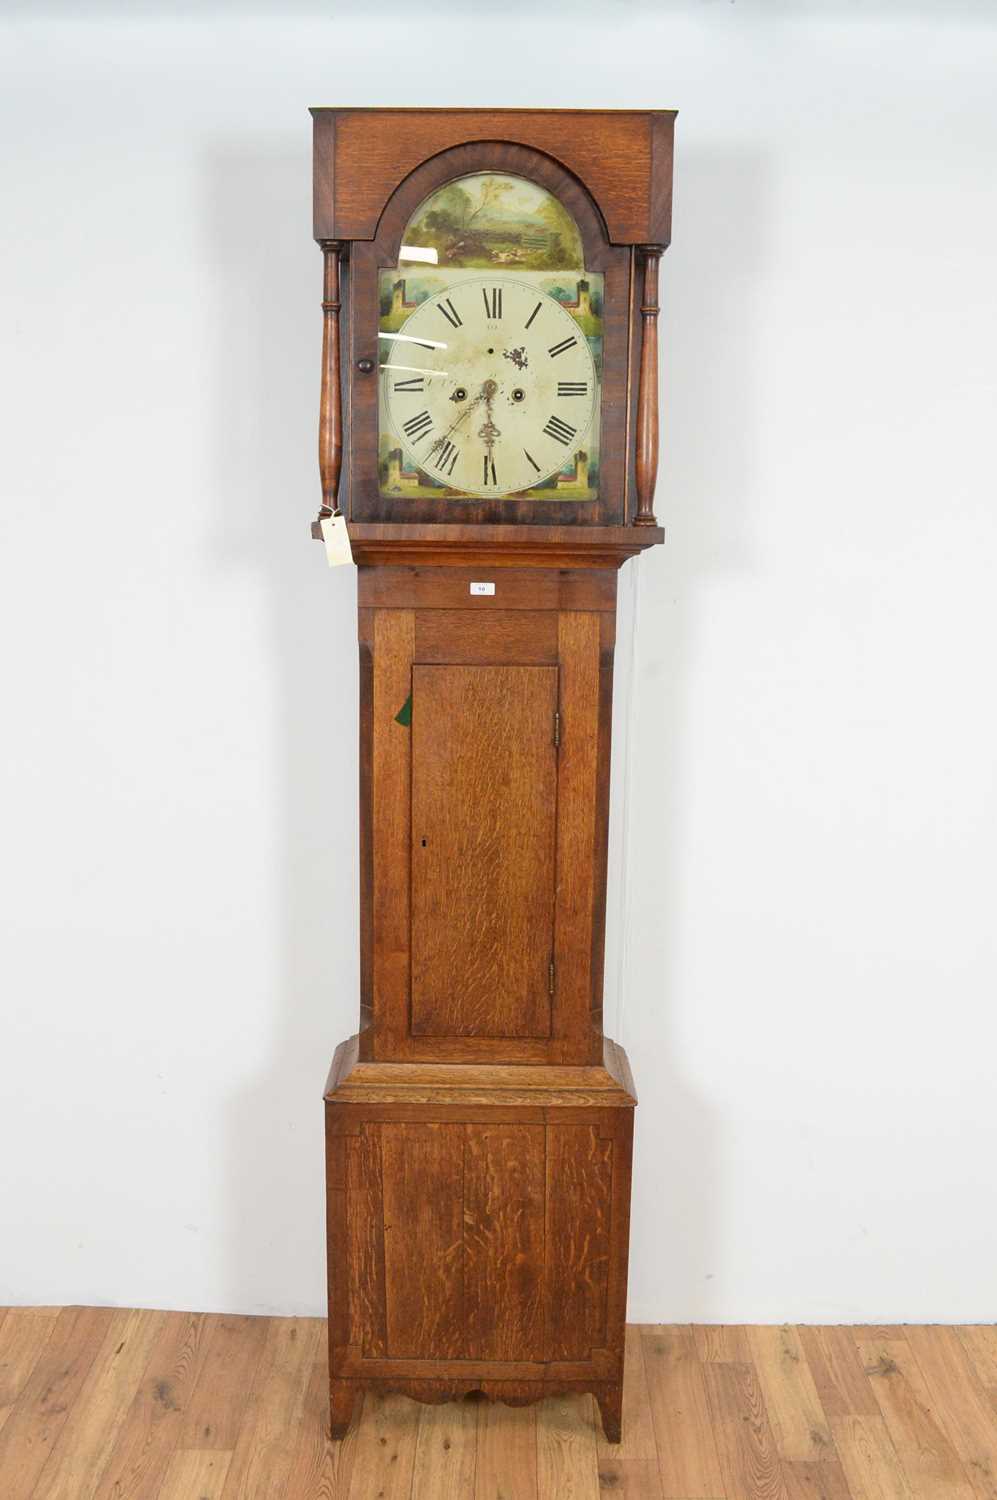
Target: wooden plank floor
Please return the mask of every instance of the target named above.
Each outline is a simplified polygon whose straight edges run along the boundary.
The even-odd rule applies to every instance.
[[[604,1444],[591,1397],[550,1399],[531,1409],[475,1401],[422,1407],[403,1398],[367,1396],[344,1444],[326,1441],[326,1372],[323,1321],[86,1308],[0,1309],[0,1497],[5,1500],[599,1500],[600,1495],[635,1500],[997,1500],[997,1330],[993,1327],[802,1327],[634,1326],[629,1329],[623,1444]]]

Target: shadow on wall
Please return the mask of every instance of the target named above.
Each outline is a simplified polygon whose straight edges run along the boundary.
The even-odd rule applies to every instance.
[[[308,536],[320,495],[316,453],[321,330],[321,257],[311,238],[310,132],[302,115],[299,150],[283,153],[261,144],[211,150],[205,162],[205,217],[216,279],[210,302],[220,311],[214,352],[216,545],[224,564],[263,584],[274,655],[260,666],[274,677],[277,707],[270,750],[276,804],[272,898],[280,908],[281,949],[272,985],[270,1025],[261,1027],[259,1073],[234,1085],[229,1112],[229,1159],[224,1165],[227,1262],[219,1275],[225,1307],[246,1312],[325,1313],[322,1087],[335,1044],[356,1028],[358,982],[356,890],[357,804],[355,578],[352,569],[328,570],[321,547]]]
[[[635,580],[635,652],[624,860],[628,885],[621,983],[621,1038],[630,1055],[640,1102],[637,1114],[631,1248],[630,1317],[642,1321],[715,1321],[714,1278],[737,1255],[724,1222],[725,1184],[734,1143],[718,1140],[714,1113],[691,1076],[703,1061],[683,1058],[684,1016],[694,1003],[712,1007],[718,997],[683,995],[686,883],[683,854],[697,837],[691,820],[690,697],[694,690],[697,620],[718,577],[751,571],[751,548],[746,500],[752,467],[752,409],[760,394],[750,342],[752,289],[765,257],[760,240],[771,200],[765,164],[754,156],[683,149],[680,132],[676,148],[674,242],[661,263],[662,430],[656,514],[666,529],[665,548],[640,560]]]
[[[349,568],[330,572],[307,531],[319,498],[316,445],[320,339],[321,258],[310,237],[310,137],[302,127],[300,151],[218,147],[205,158],[205,220],[217,277],[212,302],[221,311],[215,351],[217,547],[225,564],[264,581],[271,614],[278,710],[272,748],[278,803],[273,894],[282,911],[282,946],[258,1073],[234,1087],[229,1111],[224,1304],[242,1312],[324,1313],[324,1182],[321,1091],[334,1046],[356,1028],[358,1000],[356,857],[357,780],[355,576]],[[694,631],[702,586],[717,574],[749,567],[744,505],[753,386],[746,314],[766,197],[763,165],[748,158],[678,152],[676,174],[676,243],[663,261],[662,376],[664,403],[657,513],[668,534],[665,548],[637,565],[626,586],[637,596],[632,720],[624,734],[618,674],[616,767],[621,868],[627,882],[626,899],[611,891],[608,911],[623,925],[615,945],[620,1039],[629,1050],[639,1093],[631,1246],[631,1318],[711,1320],[710,1282],[723,1251],[723,1145],[683,1065],[674,1017],[682,1009],[675,960],[683,886],[682,855],[690,838],[684,745]]]

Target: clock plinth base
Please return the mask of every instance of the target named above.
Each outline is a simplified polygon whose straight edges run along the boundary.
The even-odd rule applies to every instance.
[[[591,1392],[597,1399],[608,1441],[620,1440],[634,1092],[625,1053],[607,1039],[602,1065],[578,1066],[361,1062],[355,1037],[337,1049],[326,1092],[331,1435],[343,1436],[359,1391],[397,1392],[428,1403],[458,1399],[470,1393],[522,1406],[554,1394]]]
[[[606,1442],[616,1444],[622,1440],[622,1376],[614,1382],[580,1381],[576,1382],[485,1380],[470,1378],[460,1380],[410,1379],[385,1380],[380,1378],[330,1379],[330,1435],[333,1441],[340,1441],[347,1436],[357,1404],[357,1399],[365,1389],[404,1395],[423,1404],[439,1404],[463,1399],[471,1395],[511,1406],[531,1405],[550,1396],[590,1394],[596,1399]]]
[[[356,1382],[330,1378],[330,1436],[333,1441],[340,1441],[347,1435],[355,1408],[359,1388]]]

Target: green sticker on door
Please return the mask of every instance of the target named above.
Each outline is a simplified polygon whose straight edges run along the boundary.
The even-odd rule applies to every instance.
[[[412,715],[412,695],[410,693],[405,702],[395,717],[395,722],[403,726],[410,726]]]

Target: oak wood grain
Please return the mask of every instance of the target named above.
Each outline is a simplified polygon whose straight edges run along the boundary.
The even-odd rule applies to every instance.
[[[359,565],[357,572],[358,608],[419,610],[421,628],[439,631],[447,628],[432,617],[437,612],[459,612],[461,630],[471,620],[503,615],[510,611],[554,614],[552,625],[556,631],[556,611],[563,609],[615,613],[617,593],[616,571],[609,567],[574,568],[558,566],[556,556],[559,533],[546,541],[553,552],[544,553],[542,565],[530,567],[517,564],[515,542],[522,530],[515,527],[426,526],[427,543],[438,549],[448,540],[476,546],[486,556],[486,571],[458,562],[443,567],[438,557],[427,565]],[[413,527],[351,526],[351,536],[361,548],[371,532],[385,541],[411,544]],[[493,581],[496,593],[470,595],[472,582]],[[573,530],[574,545],[582,547]],[[487,563],[493,564],[494,573],[487,572]],[[428,619],[421,612],[432,612]]]
[[[749,1329],[749,1345],[764,1394],[776,1447],[780,1457],[790,1460],[817,1460],[834,1455],[830,1432],[798,1334],[794,1328],[760,1326]]]
[[[597,1431],[591,1399],[577,1401],[558,1397],[545,1400],[537,1412],[537,1468],[538,1490],[541,1496],[557,1496],[561,1500],[599,1500]]]
[[[836,1418],[831,1425],[835,1445],[850,1491],[855,1500],[915,1500],[883,1419],[855,1414]]]
[[[639,1358],[627,1368],[625,1442],[617,1446],[602,1441],[594,1400],[576,1383],[549,1400],[542,1380],[408,1379],[405,1394],[386,1397],[355,1381],[358,1415],[343,1443],[330,1443],[322,1320],[252,1318],[264,1355],[246,1377],[246,1352],[215,1334],[242,1321],[218,1315],[142,1314],[126,1310],[70,1308],[16,1319],[20,1367],[28,1366],[0,1437],[0,1494],[13,1500],[48,1500],[50,1493],[92,1496],[100,1485],[121,1500],[152,1491],[151,1468],[115,1466],[127,1433],[143,1429],[141,1411],[154,1382],[163,1381],[164,1423],[179,1423],[190,1376],[191,1328],[201,1325],[199,1400],[213,1368],[220,1407],[215,1420],[208,1402],[200,1410],[213,1434],[228,1429],[240,1457],[236,1493],[300,1500],[463,1493],[477,1500],[533,1500],[574,1491],[643,1500],[743,1500],[784,1491],[784,1500],[956,1500],[989,1495],[986,1457],[997,1435],[997,1417],[967,1347],[962,1329],[896,1327],[820,1329],[820,1345],[840,1353],[848,1346],[882,1416],[845,1411],[829,1419],[838,1458],[780,1461],[776,1480],[770,1414],[753,1361],[715,1358],[749,1342],[747,1329],[729,1329],[721,1345],[698,1328],[631,1327],[628,1342],[642,1345],[651,1374],[642,1391]],[[223,1500],[234,1450],[189,1444],[176,1447],[162,1466],[158,1500]],[[834,1389],[852,1406],[860,1404],[850,1364]],[[230,1348],[241,1378],[222,1383],[217,1351]],[[983,1329],[967,1342],[985,1356],[989,1342]],[[814,1346],[810,1330],[795,1328],[803,1353]],[[960,1428],[963,1458],[947,1424]],[[150,1419],[153,1452],[161,1451]]]
[[[419,1407],[404,1396],[372,1392],[365,1396],[363,1418],[357,1436],[347,1500],[370,1500],[374,1495],[379,1500],[410,1500],[420,1413]]]
[[[631,1107],[608,1109],[571,1103],[585,1094],[569,1090],[566,1104],[481,1110],[450,1104],[338,1104],[339,1091],[356,1066],[382,1077],[395,1065],[352,1063],[344,1052],[333,1064],[328,1095],[329,1189],[337,1225],[359,1217],[364,1225],[329,1239],[330,1367],[335,1427],[346,1431],[358,1389],[439,1390],[441,1401],[472,1388],[535,1400],[559,1388],[594,1392],[609,1440],[619,1439],[625,1303]],[[610,1053],[615,1073],[601,1073],[608,1094],[632,1103],[618,1081],[629,1075],[617,1052]],[[386,1354],[378,1343],[363,1346],[363,1326],[386,1326]],[[373,1165],[351,1172],[343,1163],[366,1153]],[[383,1280],[376,1246],[383,1225]],[[359,1248],[350,1256],[344,1250],[351,1237]],[[380,1141],[380,1176],[373,1143]],[[558,1097],[539,1088],[540,1099]],[[359,1274],[363,1287],[349,1285]]]
[[[992,1396],[997,1396],[997,1326],[992,1325],[963,1325],[957,1329],[960,1340],[981,1383]]]
[[[704,1366],[704,1376],[721,1472],[725,1483],[725,1493],[749,1500],[787,1500],[785,1483],[780,1460],[757,1373],[751,1364],[713,1362]]]
[[[166,1321],[166,1313],[137,1310],[123,1313],[114,1324],[85,1380],[78,1401],[56,1439],[35,1486],[34,1495],[45,1500],[92,1500],[115,1441]]]
[[[234,1449],[243,1415],[246,1391],[252,1388],[265,1346],[267,1331],[265,1319],[246,1316],[219,1315],[210,1320],[202,1362],[184,1412],[177,1447],[201,1450],[215,1448],[227,1451]]]
[[[625,561],[664,541],[664,529],[623,525],[552,526],[536,524],[529,527],[505,522],[403,521],[360,521],[353,518],[349,525],[349,536],[359,578],[373,568],[433,566],[445,569],[472,569],[477,577],[481,568],[499,570],[516,568],[568,572],[564,608],[594,608],[582,586],[572,587],[571,573],[576,576],[583,570],[618,570]],[[323,540],[318,522],[312,523],[312,539]],[[361,591],[360,605],[369,602]]]
[[[640,1331],[635,1327],[625,1329],[625,1357],[623,1388],[622,1440],[615,1445],[599,1440],[600,1467],[608,1460],[623,1462],[630,1461],[652,1464],[657,1472],[658,1453],[651,1410],[645,1366],[643,1344]]]
[[[5,1422],[42,1351],[45,1343],[56,1323],[58,1308],[13,1308],[7,1310],[0,1327],[0,1422]]]
[[[259,1500],[260,1496],[283,1495],[295,1458],[296,1436],[304,1408],[306,1395],[322,1332],[319,1322],[313,1319],[270,1319],[263,1354],[255,1376],[249,1399],[249,1420],[242,1423],[222,1492],[223,1500]]]
[[[329,1432],[329,1386],[327,1361],[321,1353],[314,1362],[296,1434],[294,1460],[288,1475],[285,1493],[288,1500],[340,1500],[348,1493],[360,1423],[355,1422],[342,1440],[332,1441]]]
[[[450,1359],[432,1356],[413,1356],[364,1360],[354,1348],[336,1350],[335,1372],[344,1381],[362,1379],[392,1383],[391,1388],[406,1391],[411,1379],[451,1393],[443,1399],[475,1389],[535,1386],[537,1399],[564,1387],[597,1393],[597,1387],[610,1384],[619,1385],[619,1358],[606,1349],[592,1350],[590,1358],[571,1361],[532,1362],[511,1360],[487,1361],[461,1357]]]
[[[477,1419],[476,1425],[477,1455],[475,1477],[474,1500],[538,1500],[536,1407],[515,1410],[502,1403],[483,1401],[476,1402]]]
[[[558,657],[557,616],[553,610],[515,610],[499,609],[477,612],[466,609],[423,609],[416,613],[415,659],[418,663],[556,665]]]
[[[398,1048],[407,1031],[410,947],[409,896],[411,731],[396,719],[411,693],[411,673],[415,635],[414,616],[409,610],[377,610],[374,615],[374,631],[371,784],[372,889],[370,895],[372,929],[372,975],[375,1055],[389,1055]]]
[[[839,1326],[839,1330],[847,1335],[854,1345],[863,1340],[887,1339],[906,1336],[907,1325],[901,1324],[853,1324]]]
[[[474,1492],[476,1460],[476,1429],[457,1404],[424,1405],[420,1412],[413,1467],[413,1495],[433,1496],[433,1500],[467,1500]]]
[[[544,1127],[537,1125],[470,1125],[465,1126],[463,1191],[465,1314],[464,1352],[468,1358],[486,1360],[544,1360],[543,1308],[545,1165],[546,1143]]]
[[[435,1088],[349,1089],[348,1101],[332,1101],[342,1106],[336,1112],[344,1118],[374,1121],[393,1120],[417,1123],[426,1118],[425,1105],[433,1106],[433,1118],[442,1121],[543,1123],[545,1109],[558,1109],[557,1118],[565,1123],[586,1123],[588,1109],[633,1108],[633,1100],[613,1100],[602,1091],[565,1090],[493,1089],[485,1083],[480,1090]]]
[[[601,1038],[611,706],[612,609],[566,610],[557,603],[569,594],[592,594],[559,570],[510,570],[512,608],[483,613],[428,607],[424,601],[456,598],[442,574],[465,586],[459,569],[361,569],[376,578],[379,604],[360,609],[361,652],[370,654],[370,682],[361,719],[361,1003],[373,1026],[359,1043],[364,1060],[580,1065],[599,1061]],[[495,683],[541,682],[555,667],[488,663],[489,620],[498,620],[506,643],[520,637],[515,603],[537,604],[537,582],[550,608],[523,612],[548,618],[538,636],[547,652],[556,627],[560,748],[553,746],[553,724],[509,690],[501,703],[486,701]],[[555,850],[553,995],[550,991],[549,956],[522,923],[537,907],[537,884],[522,873],[544,830],[547,854]],[[509,1020],[490,954],[521,982],[529,970],[529,1014]],[[419,638],[428,630],[433,653],[478,658],[452,664],[416,662]],[[594,570],[603,604],[615,598],[615,575]],[[420,827],[425,810],[433,812],[453,848]],[[529,773],[529,746],[546,755],[544,781]],[[414,591],[423,602],[412,608],[395,607]],[[479,625],[478,645],[464,627],[466,617]],[[436,1016],[428,1006],[439,988],[444,1002]],[[469,1024],[452,1014],[458,1007],[475,1011]]]
[[[556,1125],[548,1127],[546,1163],[546,1257],[545,1262],[546,1356],[549,1361],[589,1359],[594,1349],[604,1347],[607,1340],[607,1300],[611,1235],[612,1141],[604,1139],[594,1125]]]
[[[972,1500],[973,1490],[955,1450],[932,1413],[932,1399],[920,1369],[905,1338],[860,1340],[857,1346],[866,1374],[904,1472],[918,1500]]]
[[[725,1479],[719,1463],[715,1433],[706,1391],[705,1368],[698,1361],[691,1329],[680,1327],[664,1327],[644,1336],[645,1366],[665,1500],[713,1500],[726,1494]]]
[[[358,831],[359,941],[360,992],[359,997],[359,1030],[363,1038],[363,1054],[366,1059],[372,1055],[373,1033],[374,911],[373,746],[375,610],[358,606],[357,615],[358,672],[358,718],[359,738],[358,777],[359,827]],[[358,1039],[357,1053],[361,1051]]]
[[[962,1460],[975,1492],[985,1500],[997,1500],[997,1432],[994,1421],[994,1409],[955,1327],[910,1326],[906,1331],[907,1341],[931,1394],[933,1413]]]
[[[553,957],[555,836],[558,779],[555,740],[558,673],[554,666],[414,666],[412,676],[411,909],[411,1009],[413,1034],[455,1037],[543,1037],[551,1030],[550,964]]]
[[[345,1137],[346,1169],[346,1264],[330,1265],[330,1274],[345,1277],[348,1288],[348,1342],[361,1349],[365,1357],[386,1356],[388,1349],[386,1319],[381,1131],[376,1125],[363,1125],[357,1134]]]
[[[418,1063],[588,1066],[600,1063],[616,568],[661,537],[647,499],[656,455],[656,268],[670,225],[673,117],[669,111],[315,111],[314,213],[325,260],[321,457],[324,508],[343,506],[359,568],[361,1027],[354,1066],[326,1091],[331,1428],[336,1437],[348,1430],[357,1394],[392,1383],[423,1400],[446,1400],[479,1378],[486,1394],[531,1401],[553,1385],[594,1395],[607,1439],[620,1439],[632,1133],[633,1086],[539,1087],[527,1077],[511,1087],[483,1074],[468,1085],[416,1077]],[[597,497],[550,507],[528,498],[382,495],[379,481],[376,331],[380,267],[396,263],[406,224],[427,195],[464,172],[503,172],[531,179],[559,199],[579,227],[585,268],[602,276],[601,458]],[[389,1083],[362,1074],[375,1061],[410,1067]],[[596,137],[600,158],[575,171],[579,143]],[[341,383],[339,263],[347,266]],[[636,330],[643,322],[641,382],[635,391]],[[635,243],[645,281],[637,299]],[[469,594],[483,576],[494,592]],[[344,451],[342,403],[351,433]]]
[[[337,1351],[344,1347],[363,1348],[358,1311],[370,1297],[371,1266],[364,1267],[363,1258],[351,1259],[348,1248],[354,1235],[363,1245],[365,1217],[368,1222],[370,1236],[383,1244],[382,1223],[383,1193],[379,1191],[372,1207],[362,1194],[355,1202],[350,1195],[349,1151],[352,1140],[364,1133],[367,1122],[359,1122],[354,1128],[344,1127],[327,1102],[325,1140],[326,1188],[327,1350],[329,1386],[330,1435],[340,1441],[349,1429],[355,1403],[351,1399],[348,1412],[337,1366]],[[384,1308],[383,1277],[374,1286],[374,1299],[379,1310]],[[351,1284],[360,1275],[365,1275],[364,1288],[360,1294]],[[362,1221],[359,1230],[350,1223],[355,1217]],[[360,1339],[359,1343],[350,1345],[351,1336]],[[378,1169],[380,1164],[378,1136]]]
[[[853,1330],[844,1326],[803,1327],[798,1332],[823,1412],[828,1419],[850,1414],[880,1416],[880,1411],[875,1396],[864,1371]]]
[[[589,1054],[572,1061],[597,1061],[602,1048],[599,1033],[590,1025],[594,994],[601,989],[601,977],[593,972],[593,928],[600,905],[599,870],[596,857],[599,828],[598,776],[599,772],[600,649],[598,616],[590,611],[562,611],[559,617],[561,744],[559,754],[557,821],[557,873],[555,955],[558,1000],[553,1019],[555,1036],[569,1032],[577,1016],[589,1025]]]
[[[615,1500],[662,1500],[661,1478],[657,1463],[646,1460],[612,1458],[605,1455],[611,1450],[600,1449],[598,1463],[599,1494],[604,1497],[611,1497]]]
[[[748,1363],[752,1359],[745,1328],[728,1325],[694,1325],[693,1330],[697,1356],[704,1363]]]
[[[331,515],[336,507],[342,456],[343,432],[341,401],[339,317],[341,306],[339,268],[341,245],[333,240],[322,241],[324,269],[323,300],[323,326],[319,436],[319,462],[322,497],[322,514]]]
[[[853,1497],[840,1462],[826,1459],[822,1461],[783,1461],[781,1467],[786,1493],[786,1500],[860,1500],[860,1497]]]
[[[30,1495],[101,1348],[114,1329],[115,1313],[109,1308],[70,1307],[60,1310],[46,1339],[43,1333],[49,1317],[23,1321],[21,1355],[29,1361],[35,1353],[30,1372],[6,1411],[7,1418],[0,1427],[0,1477],[11,1495],[26,1496]]]
[[[176,1451],[170,1459],[157,1500],[217,1500],[221,1500],[232,1457],[231,1452],[215,1449],[187,1449]]]
[[[156,1500],[182,1428],[184,1409],[206,1353],[205,1320],[200,1314],[175,1313],[166,1315],[138,1389],[125,1416],[94,1495],[94,1500],[118,1500],[125,1494],[132,1500]]]
[[[589,185],[613,238],[622,243],[652,240],[667,245],[670,231],[671,165],[675,110],[649,110],[363,109],[313,108],[315,175],[315,238],[371,238],[387,199],[397,182],[426,160],[467,141],[509,142],[546,152]]]
[[[381,1129],[384,1206],[384,1259],[388,1350],[391,1357],[445,1360],[461,1357],[464,1352],[463,1181],[463,1128],[455,1124],[385,1124]]]
[[[552,1093],[583,1099],[586,1104],[599,1095],[610,1108],[635,1104],[634,1084],[624,1052],[612,1039],[603,1037],[603,1061],[586,1066],[481,1064],[473,1063],[458,1064],[371,1062],[358,1059],[356,1035],[337,1048],[324,1095],[344,1102],[358,1099],[357,1088],[384,1102],[401,1101],[410,1089],[442,1102],[456,1094],[500,1096],[506,1091]]]
[[[642,325],[636,432],[636,452],[635,461],[637,506],[633,524],[639,527],[656,527],[653,506],[658,464],[659,423],[658,376],[658,271],[661,249],[659,245],[644,245],[640,251],[643,275],[640,309]]]
[[[590,989],[590,1022],[593,1038],[602,1033],[608,883],[609,831],[614,668],[615,616],[599,615],[599,684],[593,845],[592,849],[593,899],[590,945],[591,984]]]
[[[354,1418],[356,1414],[358,1392],[352,1381],[343,1378],[329,1377],[329,1434],[332,1441],[342,1441],[352,1431]]]
[[[602,1037],[603,1064],[574,1067],[543,1063],[515,1065],[483,1061],[476,1064],[423,1062],[404,1064],[359,1060],[357,1036],[338,1047],[325,1092],[326,1102],[335,1102],[339,1118],[374,1119],[377,1106],[413,1105],[416,1109],[423,1104],[501,1107],[504,1103],[519,1109],[532,1101],[540,1108],[561,1107],[632,1109],[636,1102],[633,1080],[621,1050],[608,1038]]]

